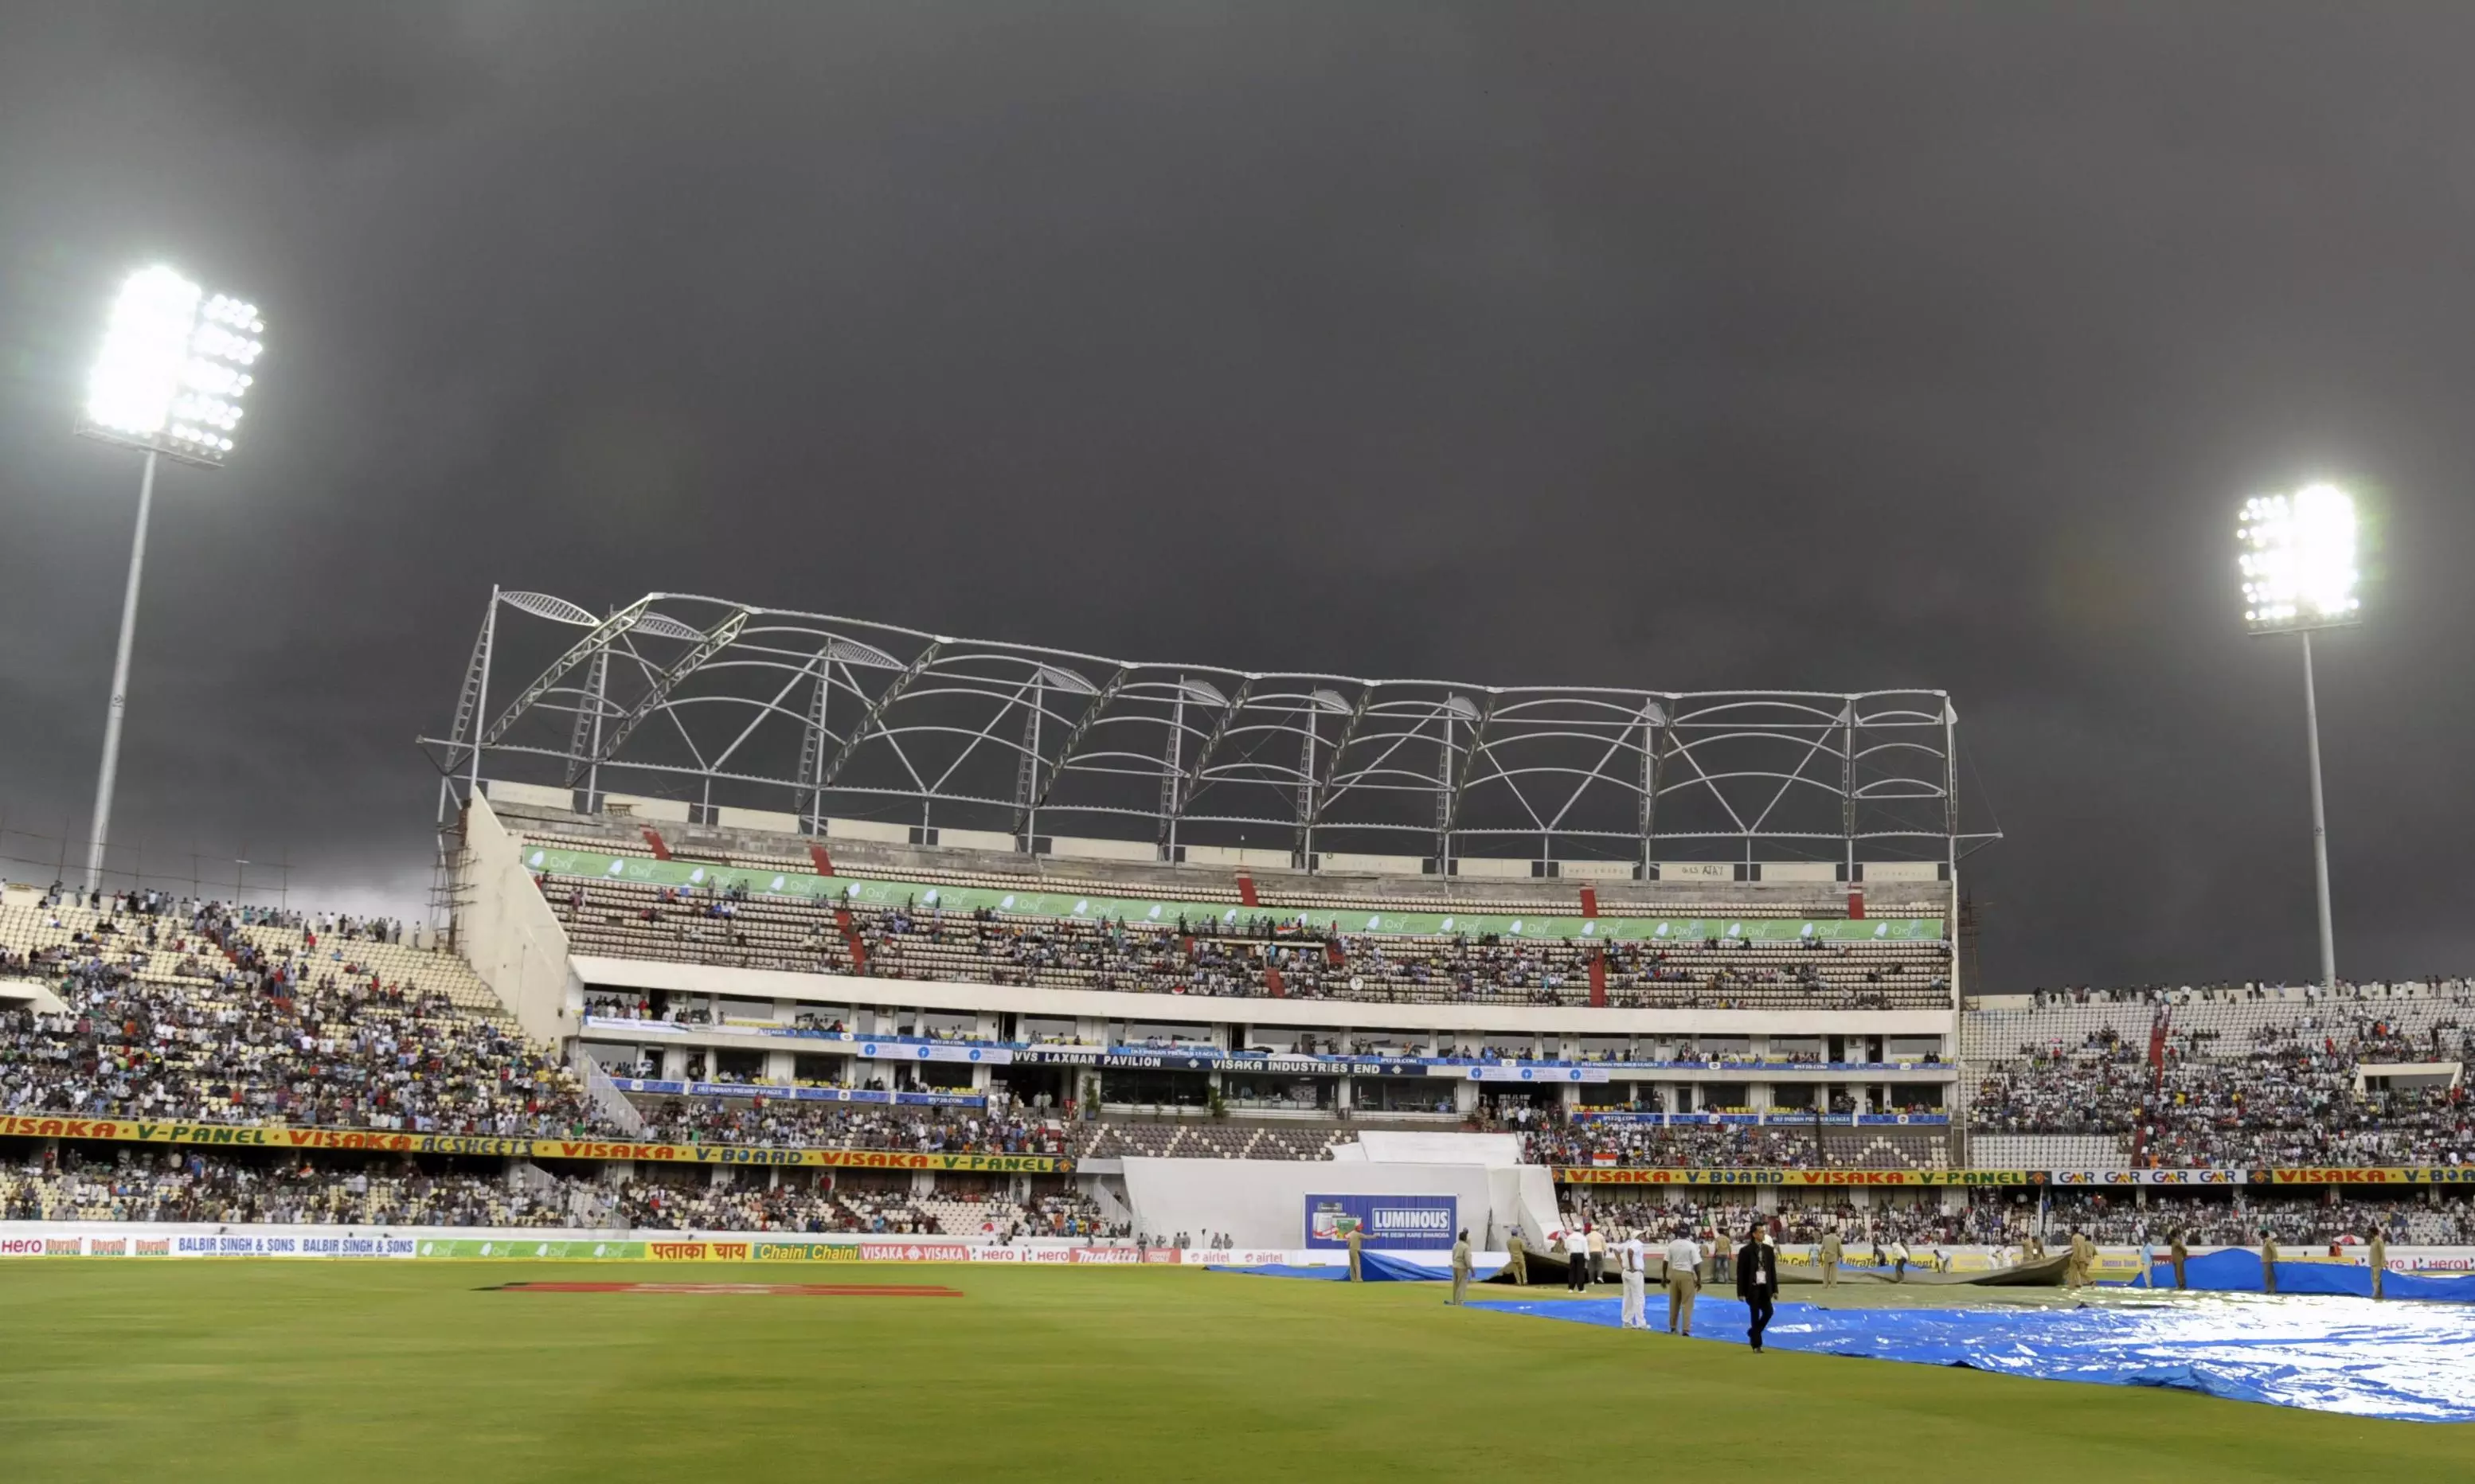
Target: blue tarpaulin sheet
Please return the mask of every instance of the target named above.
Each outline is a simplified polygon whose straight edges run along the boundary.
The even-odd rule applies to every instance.
[[[2372,1296],[2370,1268],[2350,1263],[2285,1259],[2276,1264],[2279,1294],[2299,1294]],[[2187,1287],[2196,1291],[2252,1293],[2265,1292],[2262,1259],[2256,1251],[2229,1249],[2186,1260]],[[2453,1276],[2419,1276],[2391,1270],[2384,1275],[2384,1297],[2475,1303],[2475,1277]],[[2160,1262],[2153,1271],[2152,1288],[2172,1288],[2171,1266]]]
[[[1449,1281],[1449,1266],[1425,1264],[1374,1253],[1360,1253],[1361,1281]],[[1345,1260],[1331,1266],[1213,1266],[1208,1271],[1326,1280],[1347,1280]],[[1500,1265],[1475,1267],[1472,1280],[1483,1280],[1500,1270]]]
[[[2118,1288],[2109,1303],[2068,1308],[2029,1306],[1825,1308],[1805,1303],[1779,1303],[1765,1343],[1776,1349],[1954,1366],[2040,1378],[2183,1389],[2218,1397],[2375,1418],[2442,1422],[2475,1422],[2475,1308],[2318,1295],[2251,1299],[2231,1297],[2125,1302]],[[1472,1306],[1608,1326],[1619,1325],[1619,1301],[1479,1300]],[[1746,1307],[1735,1300],[1703,1298],[1697,1306],[1695,1338],[1745,1345]],[[1652,1322],[1664,1326],[1664,1303],[1653,1294]]]

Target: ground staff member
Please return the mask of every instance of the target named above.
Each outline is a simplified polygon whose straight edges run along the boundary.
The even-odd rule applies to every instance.
[[[2182,1231],[2178,1230],[2171,1235],[2169,1250],[2169,1260],[2174,1275],[2174,1287],[2178,1292],[2187,1288],[2185,1266],[2190,1256]]]
[[[1360,1262],[1361,1232],[1354,1225],[1345,1236],[1348,1257],[1348,1280],[1352,1282],[1362,1282]]]
[[[2385,1235],[2376,1228],[2369,1241],[2369,1255],[2372,1296],[2377,1300],[2385,1299],[2384,1280],[2388,1253]]]
[[[1824,1287],[1836,1287],[1838,1268],[1843,1256],[1843,1248],[1840,1236],[1835,1228],[1823,1232],[1817,1254],[1821,1265]]]
[[[1592,1224],[1585,1228],[1588,1237],[1589,1257],[1588,1262],[1588,1280],[1594,1286],[1603,1281],[1605,1257],[1606,1250],[1606,1237]]]
[[[2280,1257],[2279,1247],[2273,1235],[2264,1228],[2262,1232],[2261,1254],[2265,1294],[2277,1294],[2276,1265]]]
[[[1761,1352],[1763,1333],[1773,1315],[1773,1300],[1778,1285],[1776,1250],[1767,1243],[1762,1227],[1757,1223],[1749,1230],[1745,1246],[1737,1252],[1735,1264],[1737,1294],[1749,1306],[1749,1338],[1752,1351]]]
[[[2074,1289],[2089,1284],[2093,1278],[2093,1265],[2095,1253],[2095,1245],[2081,1231],[2075,1230],[2071,1234],[2066,1272],[2066,1286]]]
[[[1623,1292],[1621,1318],[1622,1326],[1630,1329],[1646,1329],[1646,1272],[1647,1251],[1637,1232],[1627,1232],[1616,1248]]]
[[[1512,1284],[1526,1285],[1526,1243],[1517,1229],[1509,1236],[1507,1242],[1507,1269]]]
[[[1464,1303],[1472,1267],[1472,1260],[1467,1232],[1464,1229],[1458,1233],[1451,1253],[1452,1294],[1448,1302],[1457,1305]]]
[[[1698,1267],[1702,1259],[1701,1249],[1687,1228],[1679,1227],[1665,1251],[1666,1276],[1669,1303],[1669,1332],[1689,1337],[1692,1331],[1693,1308],[1699,1286]]]

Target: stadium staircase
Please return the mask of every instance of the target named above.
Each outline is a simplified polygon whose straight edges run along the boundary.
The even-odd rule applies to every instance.
[[[835,922],[849,955],[854,974],[865,977],[868,972],[868,958],[866,948],[856,930],[851,912],[846,909],[837,908],[834,914]]]
[[[616,1085],[580,1041],[574,1043],[571,1058],[571,1066],[581,1078],[595,1110],[627,1134],[642,1138],[647,1126],[640,1110]]]
[[[2147,1061],[2151,1076],[2150,1097],[2152,1102],[2162,1091],[2166,1049],[2169,1034],[2171,1007],[2160,1006],[2152,1019],[2147,1054]],[[2143,1167],[2145,1162],[2148,1121],[2144,1117],[2135,1125],[2130,1159],[2133,1168]]]

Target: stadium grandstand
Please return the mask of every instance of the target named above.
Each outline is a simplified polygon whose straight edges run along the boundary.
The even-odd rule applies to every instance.
[[[1948,766],[1954,718],[1945,698],[1505,692],[1130,665],[730,606],[685,623],[648,597],[602,620],[536,594],[494,600],[443,763],[441,918],[421,926],[177,897],[12,885],[0,901],[0,1219],[847,1233],[1083,1243],[1235,1241],[1137,1178],[1191,1161],[1337,1166],[1434,1133],[1499,1139],[1488,1159],[1536,1173],[1545,1194],[1503,1204],[1500,1234],[1771,1213],[1791,1241],[1834,1227],[1921,1245],[2012,1245],[2071,1222],[2121,1241],[2163,1232],[2457,1240],[2475,1137],[2463,1087],[2468,983],[1977,992],[1952,951],[1962,836]],[[757,776],[698,741],[706,673],[773,689],[740,732],[795,721],[794,812],[708,802]],[[1083,804],[1143,837],[1046,835],[1083,773],[1137,772],[1150,813]],[[568,636],[496,720],[486,715],[507,614]],[[1426,855],[1339,851],[1397,822],[1396,778],[1415,779]],[[1287,850],[1207,841],[1267,826],[1216,794],[1285,800]],[[1572,830],[1495,831],[1478,798],[1491,791]],[[969,792],[972,753],[1003,753],[1012,798]],[[704,759],[697,775],[624,744],[663,733]],[[669,794],[601,790],[630,766],[671,783]],[[1886,786],[1867,749],[1930,757]],[[1765,755],[1801,713],[1800,764]],[[564,752],[524,740],[556,707]],[[1574,812],[1592,791],[1630,791],[1614,810]],[[1599,755],[1587,768],[1553,750],[1580,737]],[[1823,816],[1790,807],[1808,789],[1828,796]]]

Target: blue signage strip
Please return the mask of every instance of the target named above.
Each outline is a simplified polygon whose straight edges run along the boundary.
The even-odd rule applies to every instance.
[[[1451,1196],[1410,1195],[1311,1195],[1305,1196],[1305,1246],[1311,1250],[1346,1249],[1351,1231],[1359,1232],[1362,1247],[1380,1250],[1450,1250],[1457,1235],[1457,1199]]]
[[[820,1086],[738,1083],[615,1077],[609,1080],[620,1091],[648,1096],[755,1099],[930,1107],[985,1107],[986,1098],[979,1094],[894,1091]]]

